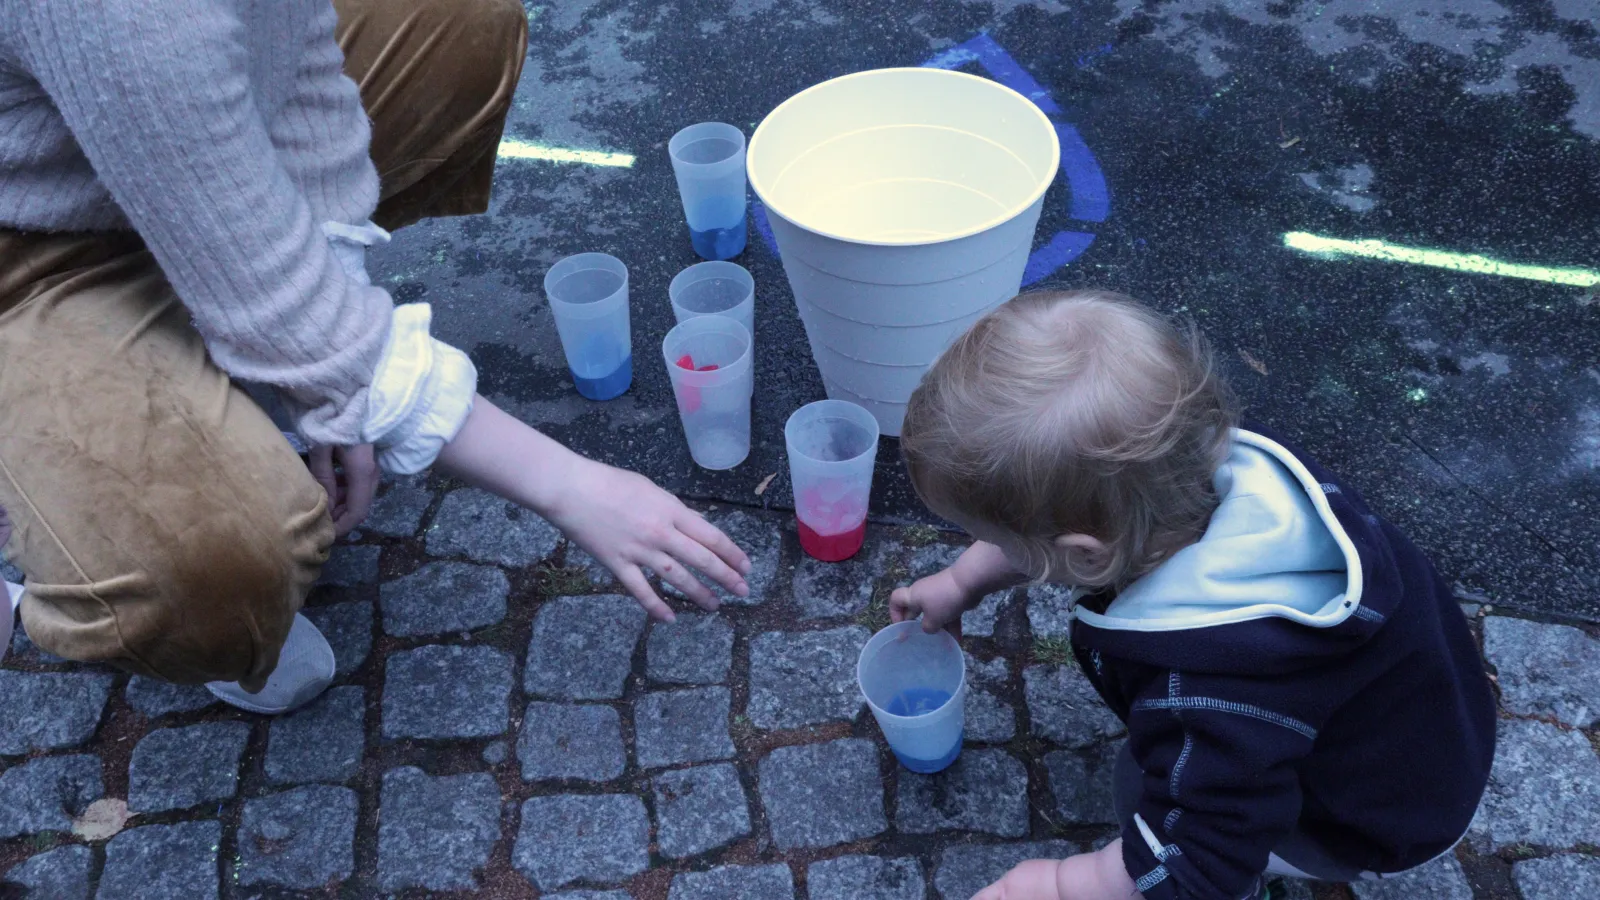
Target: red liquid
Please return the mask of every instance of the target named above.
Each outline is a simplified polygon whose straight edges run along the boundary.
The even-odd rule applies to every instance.
[[[701,396],[698,388],[690,385],[678,386],[677,394],[680,410],[685,414],[692,414],[698,412],[701,407]],[[715,371],[720,367],[715,364],[707,365],[696,368],[691,355],[685,354],[677,360],[677,366],[683,369],[702,372]]]
[[[863,546],[866,527],[865,521],[850,531],[834,535],[820,535],[797,518],[799,537],[802,548],[808,555],[825,562],[839,562],[854,556]]]

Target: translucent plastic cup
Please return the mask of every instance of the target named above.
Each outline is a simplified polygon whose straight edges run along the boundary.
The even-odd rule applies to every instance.
[[[964,727],[965,660],[958,642],[947,632],[925,634],[919,621],[908,621],[889,626],[876,634],[864,647],[859,658],[857,671],[859,686],[886,739],[902,765],[915,773],[936,773],[953,764],[961,752]]]
[[[626,392],[631,384],[632,368],[628,281],[628,270],[621,261],[607,254],[585,253],[563,258],[551,268],[545,279],[545,290],[577,390],[583,397],[599,401],[610,400]]]
[[[753,392],[753,353],[750,335],[741,323],[725,316],[702,316],[690,318],[670,330],[663,342],[663,353],[676,398],[683,430],[695,463],[709,470],[730,470],[745,460],[750,450],[751,403]]]
[[[690,126],[678,132],[668,146],[695,252],[706,260],[726,260],[742,254],[747,242],[746,189],[746,141],[743,132],[732,125],[710,122]]]
[[[735,263],[719,261],[698,263],[675,276],[669,287],[669,294],[677,322],[681,323],[696,316],[723,315],[739,321],[753,337],[755,309],[755,281],[748,271]]]
[[[864,542],[867,515],[879,436],[879,424],[870,412],[848,401],[826,400],[810,404],[793,413],[786,423],[785,432],[801,546],[808,554],[821,561],[836,562],[855,556]]]

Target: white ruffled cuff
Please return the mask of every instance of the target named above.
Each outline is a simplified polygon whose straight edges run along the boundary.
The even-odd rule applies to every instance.
[[[378,446],[381,467],[394,474],[415,474],[431,466],[445,445],[459,433],[473,407],[478,373],[466,353],[430,337],[431,307],[424,303],[397,305],[388,341],[371,385],[363,440]]]

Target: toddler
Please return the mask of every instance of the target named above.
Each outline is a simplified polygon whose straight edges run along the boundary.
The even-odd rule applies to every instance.
[[[966,529],[977,540],[951,567],[894,593],[890,609],[896,622],[921,615],[926,630],[959,629],[960,615],[990,592],[1031,579],[1074,586],[1072,645],[1078,665],[1130,731],[1113,776],[1121,838],[1101,851],[1064,860],[1026,862],[978,895],[979,900],[1252,900],[1265,896],[1265,873],[1339,881],[1392,877],[1450,851],[1466,830],[1487,784],[1497,719],[1488,680],[1463,615],[1430,563],[1400,532],[1370,512],[1356,492],[1265,428],[1237,424],[1235,409],[1201,336],[1181,332],[1157,314],[1118,294],[1084,291],[1020,295],[979,322],[939,360],[910,401],[901,443],[915,488],[932,509]]]

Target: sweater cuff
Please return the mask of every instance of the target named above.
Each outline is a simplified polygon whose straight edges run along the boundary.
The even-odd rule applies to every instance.
[[[431,466],[445,445],[456,437],[471,411],[476,394],[477,371],[465,353],[430,337],[431,307],[418,303],[397,306],[386,346],[371,387],[363,440],[378,446],[380,465],[392,474],[415,474]]]

